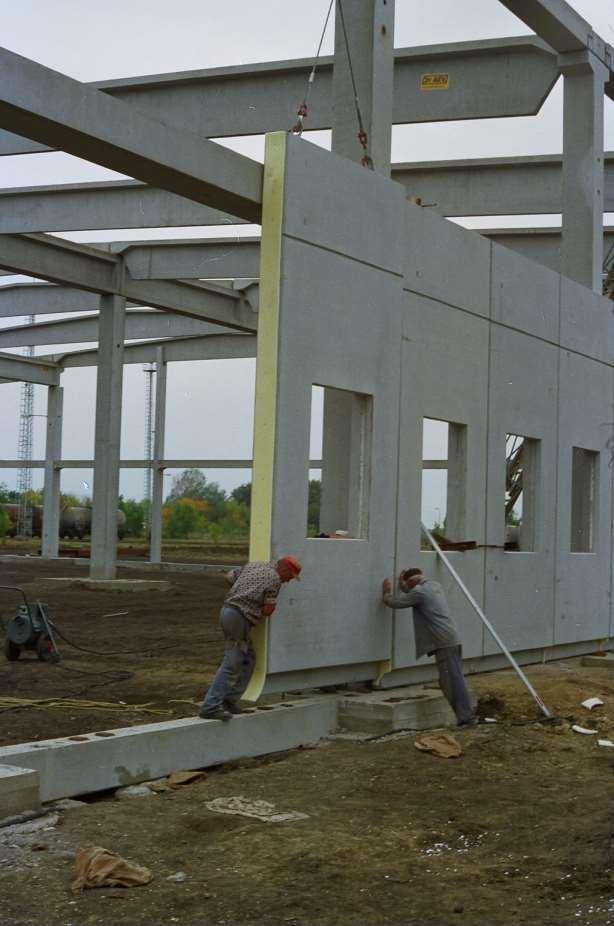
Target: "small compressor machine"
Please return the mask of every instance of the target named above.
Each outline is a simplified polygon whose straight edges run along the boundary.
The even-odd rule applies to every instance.
[[[5,629],[4,654],[9,661],[14,661],[19,659],[22,652],[29,651],[35,651],[40,660],[50,662],[57,662],[61,659],[54,632],[56,628],[48,614],[48,605],[38,600],[29,602],[23,589],[18,587],[10,586],[0,586],[0,589],[18,591],[24,600],[18,607],[16,614],[9,619]]]

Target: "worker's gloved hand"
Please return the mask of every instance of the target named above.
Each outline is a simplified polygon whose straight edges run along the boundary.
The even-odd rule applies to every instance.
[[[274,602],[265,602],[262,607],[262,617],[270,617],[274,612],[276,606]]]
[[[382,583],[382,595],[390,594],[392,590],[392,586],[389,578],[385,578]]]

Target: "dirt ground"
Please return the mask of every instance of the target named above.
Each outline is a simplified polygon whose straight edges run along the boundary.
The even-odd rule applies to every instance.
[[[528,668],[528,674],[559,722],[538,724],[533,704],[510,671],[471,676],[470,683],[480,698],[480,712],[499,721],[455,734],[464,749],[459,759],[439,759],[415,749],[413,733],[366,741],[327,740],[316,747],[210,769],[202,780],[178,790],[122,801],[111,793],[89,797],[81,807],[60,811],[32,835],[0,834],[0,922],[3,926],[113,924],[179,924],[185,926],[252,924],[303,926],[449,926],[614,924],[614,831],[610,811],[614,766],[614,749],[598,748],[596,737],[577,734],[569,728],[574,721],[614,740],[614,676],[609,670],[583,668],[577,659]],[[182,700],[197,701],[221,651],[213,623],[224,586],[222,577],[172,574],[173,590],[158,597],[59,590],[45,594],[63,631],[85,646],[99,649],[173,644],[175,648],[151,656],[71,657],[58,667],[31,661],[0,665],[0,693],[33,697],[65,696],[144,703],[182,717],[196,709]],[[1,741],[5,743],[164,719],[132,710],[118,716],[101,710],[70,713],[51,707],[0,712]],[[155,878],[146,886],[130,889],[96,889],[74,896],[70,890],[76,849],[91,844],[103,846],[151,869]],[[204,805],[214,798],[233,796],[273,802],[278,810],[305,812],[306,820],[276,824],[217,814]],[[4,564],[1,582],[25,581],[33,566]],[[595,694],[605,705],[589,713],[580,702]],[[35,565],[37,576],[58,567]],[[101,616],[128,609],[122,617]],[[167,880],[182,871],[184,880]]]
[[[116,711],[87,707],[68,711],[60,707],[0,708],[0,745],[81,733],[85,730],[106,729],[193,715],[221,657],[223,646],[217,623],[220,605],[228,587],[223,574],[179,573],[154,574],[150,571],[120,570],[120,575],[132,578],[159,577],[172,583],[168,591],[155,593],[94,591],[75,587],[57,588],[43,579],[55,576],[87,576],[87,566],[77,563],[0,561],[0,584],[23,586],[30,598],[46,601],[59,633],[80,647],[109,655],[101,656],[81,652],[60,639],[58,644],[64,659],[57,665],[42,663],[31,653],[10,664],[0,655],[0,694],[29,699],[66,698],[90,702],[116,702]],[[12,614],[19,601],[18,593],[0,590],[0,615],[4,620]]]

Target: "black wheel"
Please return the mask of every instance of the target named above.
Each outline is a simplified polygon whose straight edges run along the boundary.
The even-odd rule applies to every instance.
[[[56,661],[56,655],[50,637],[46,634],[41,634],[38,638],[36,644],[36,651],[39,659],[46,662]]]
[[[20,655],[20,647],[8,638],[6,638],[4,644],[4,653],[7,660],[11,661],[15,661],[19,659]]]

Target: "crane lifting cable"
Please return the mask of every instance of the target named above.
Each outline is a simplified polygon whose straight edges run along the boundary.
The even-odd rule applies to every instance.
[[[309,98],[315,81],[315,77],[322,46],[333,5],[334,0],[330,0],[328,10],[311,70],[308,79],[303,100],[297,111],[297,122],[289,132],[301,136],[304,128],[304,120],[308,115],[308,108]]]
[[[374,165],[370,154],[369,145],[369,138],[364,126],[360,105],[348,37],[346,27],[342,0],[337,0],[340,21],[342,29],[348,62],[349,73],[352,85],[353,94],[358,126],[357,138],[363,150],[363,155],[361,159],[361,165],[371,170],[374,170]]]

